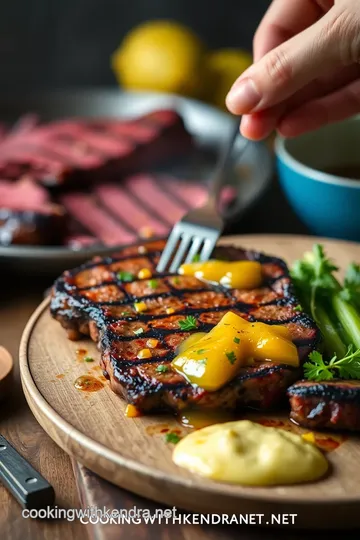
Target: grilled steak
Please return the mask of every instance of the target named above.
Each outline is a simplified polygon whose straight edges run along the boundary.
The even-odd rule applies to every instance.
[[[180,116],[173,110],[159,110],[130,121],[107,119],[86,120],[80,119],[66,120],[19,130],[2,140],[0,147],[0,177],[15,180],[26,174],[46,186],[57,186],[78,184],[85,185],[94,180],[110,179],[128,173],[145,169],[167,159],[180,154],[189,149],[192,140]]]
[[[67,233],[66,212],[62,206],[52,203],[46,190],[29,179],[25,179],[15,182],[0,180],[0,244],[5,245],[17,244],[46,245],[55,245],[60,243]]]
[[[164,242],[126,248],[110,258],[96,259],[62,275],[54,284],[51,303],[51,313],[67,330],[69,339],[77,339],[87,334],[100,345],[101,365],[113,390],[143,411],[167,409],[178,410],[188,406],[235,408],[245,406],[259,408],[268,408],[277,404],[285,397],[287,387],[299,378],[299,369],[269,362],[260,363],[253,367],[242,368],[238,376],[217,392],[207,392],[188,383],[171,368],[170,364],[180,343],[194,331],[209,331],[230,309],[250,321],[261,321],[273,324],[283,324],[289,329],[303,361],[319,341],[319,331],[310,318],[294,309],[298,303],[294,295],[287,268],[283,261],[257,252],[243,250],[230,246],[216,247],[212,257],[225,260],[258,260],[262,265],[264,282],[261,288],[252,290],[228,289],[202,282],[194,277],[166,274],[156,274],[155,270]],[[159,340],[151,359],[139,360],[137,356],[150,337]],[[191,332],[182,331],[178,323],[191,314],[196,318],[197,328]],[[137,273],[144,268],[149,268],[154,276],[150,279],[137,279]],[[148,309],[140,314],[134,308],[134,301],[144,301]]]
[[[313,429],[349,430],[356,431],[360,431],[360,381],[353,381],[337,380],[318,382],[304,380],[296,383],[288,389],[288,395],[290,399],[291,411],[290,418],[300,425]]]

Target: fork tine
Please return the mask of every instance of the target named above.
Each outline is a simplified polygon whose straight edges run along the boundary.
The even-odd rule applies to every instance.
[[[201,237],[195,236],[194,239],[187,256],[185,260],[186,263],[190,263],[192,262],[194,257],[198,252],[200,248],[203,241]]]
[[[201,261],[207,261],[209,258],[216,244],[216,243],[218,236],[214,236],[211,238],[206,238],[204,244],[204,245],[201,251],[200,258]]]
[[[170,272],[171,272],[175,273],[180,265],[182,261],[186,251],[191,241],[191,236],[186,234],[183,234],[181,243],[174,258],[170,267]]]
[[[156,270],[160,273],[165,271],[168,264],[170,260],[181,234],[177,225],[175,225],[171,232],[169,236],[165,247],[163,251],[159,262],[158,263]]]

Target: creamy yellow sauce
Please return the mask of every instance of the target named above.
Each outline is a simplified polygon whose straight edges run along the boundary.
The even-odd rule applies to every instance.
[[[256,288],[261,286],[263,280],[261,264],[254,261],[233,261],[233,262],[213,260],[203,262],[184,264],[180,266],[178,273],[184,275],[191,275],[203,280],[221,284],[227,287],[233,288],[248,289]]]
[[[289,332],[285,327],[256,322],[252,323],[247,321],[233,312],[227,312],[216,326],[208,334],[194,334],[181,345],[177,355],[172,362],[172,367],[192,384],[195,384],[208,391],[216,391],[234,378],[242,367],[250,365],[255,361],[271,361],[295,366],[299,366],[299,360],[297,348],[293,343]]]
[[[278,428],[266,427],[247,420],[242,420],[209,426],[191,433],[183,438],[175,447],[173,454],[173,460],[175,464],[202,476],[218,481],[235,484],[262,486],[293,484],[317,480],[328,471],[328,462],[319,449],[299,435]]]

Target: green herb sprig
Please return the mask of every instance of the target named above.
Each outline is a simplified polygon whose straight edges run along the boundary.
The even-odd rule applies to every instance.
[[[190,315],[191,316],[187,316],[184,320],[180,320],[179,322],[179,326],[181,330],[187,331],[192,330],[197,328],[197,322],[195,317]]]
[[[234,351],[229,351],[231,352],[226,352],[226,356],[230,363],[231,364],[233,365],[236,361],[236,355]]]
[[[164,373],[168,371],[169,369],[169,367],[163,364],[161,364],[157,366],[156,371],[162,373]]]
[[[180,441],[180,437],[175,433],[171,432],[167,433],[166,432],[165,439],[168,444],[169,443],[176,444]]]
[[[124,271],[121,271],[117,273],[117,277],[120,281],[125,282],[131,282],[134,278],[135,277],[132,273]]]
[[[360,379],[360,349],[353,351],[353,346],[349,346],[346,355],[342,358],[338,358],[335,354],[329,361],[325,361],[321,353],[317,351],[310,352],[309,361],[304,364],[304,375],[308,380],[319,381],[325,381],[339,378],[344,379]]]

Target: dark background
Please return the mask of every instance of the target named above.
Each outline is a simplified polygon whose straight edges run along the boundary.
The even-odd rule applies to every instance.
[[[211,48],[234,46],[251,50],[252,37],[271,0],[1,0],[0,15],[0,46],[1,90],[36,88],[54,88],[116,85],[109,63],[110,55],[117,47],[126,33],[134,26],[148,19],[174,19],[187,25],[197,32]]]

